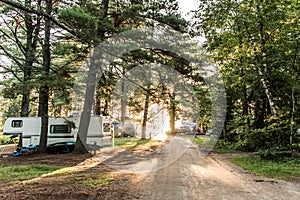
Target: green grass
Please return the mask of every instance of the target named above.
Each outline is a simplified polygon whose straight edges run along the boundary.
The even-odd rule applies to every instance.
[[[44,174],[52,172],[61,168],[62,167],[46,166],[36,166],[26,165],[22,165],[20,166],[15,166],[1,167],[0,170],[0,182],[6,181],[10,182],[19,181],[29,180],[40,176]]]
[[[220,154],[225,153],[237,153],[241,151],[233,149],[226,148],[222,148],[216,147],[215,149],[214,147],[214,152],[218,153],[222,153]]]
[[[102,174],[98,174],[95,176],[86,178],[86,179],[82,181],[82,185],[90,187],[94,187],[93,188],[98,186],[101,185],[109,186],[115,179],[116,178],[112,175],[108,173],[104,173]]]
[[[300,177],[300,158],[288,159],[290,160],[283,161],[265,160],[261,160],[260,157],[256,157],[250,156],[252,157],[240,157],[232,158],[231,161],[233,163],[255,174],[264,176],[271,177],[286,179],[299,179]]]
[[[145,146],[153,146],[158,144],[158,141],[149,139],[142,139],[131,137],[126,137],[122,138],[115,138],[115,146],[124,147],[130,147]]]
[[[203,144],[204,140],[204,139],[197,137],[198,138],[193,138],[193,142],[197,143],[195,144],[201,144],[199,145]]]

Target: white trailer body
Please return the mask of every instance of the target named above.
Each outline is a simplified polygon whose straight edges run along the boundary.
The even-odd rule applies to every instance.
[[[4,135],[8,135],[21,136],[23,147],[31,145],[39,145],[40,140],[41,126],[41,117],[13,117],[6,120],[4,125],[3,130]],[[53,144],[63,142],[76,142],[78,129],[80,120],[80,117],[72,117],[67,119],[61,118],[54,118],[50,117],[48,124],[48,131],[47,146]],[[100,117],[91,117],[90,124],[88,131],[87,140],[87,144],[95,145],[95,143],[100,146],[105,145],[110,145],[111,141],[110,121],[110,117]],[[69,125],[68,127],[67,121],[74,122],[76,128],[72,129]],[[109,127],[109,131],[107,128],[104,127]]]
[[[106,146],[111,145],[111,136],[112,138],[111,131],[111,118],[108,116],[94,116],[90,118],[90,123],[86,140],[87,145],[91,145]],[[74,130],[77,134],[80,122],[80,117],[72,117],[67,120],[72,121],[75,123],[75,127],[76,127]]]
[[[40,140],[41,128],[41,117],[18,117],[16,118],[8,118],[5,122],[3,130],[4,135],[21,135],[22,143],[23,147],[31,145],[39,145]],[[54,118],[50,117],[48,124],[48,132],[47,145],[48,145],[60,142],[76,142],[76,134],[67,124],[65,118]]]
[[[3,133],[4,135],[8,135],[17,136],[22,135],[23,131],[23,126],[24,120],[28,119],[24,117],[21,118],[10,118],[6,119],[3,129]]]

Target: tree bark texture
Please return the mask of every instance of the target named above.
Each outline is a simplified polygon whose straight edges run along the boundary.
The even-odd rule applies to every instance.
[[[150,92],[150,84],[147,84],[146,96],[144,104],[144,112],[142,126],[142,138],[140,139],[146,139],[146,131],[147,127],[148,115],[149,106]]]
[[[46,150],[47,145],[48,127],[48,111],[49,91],[49,87],[47,83],[47,78],[49,74],[51,63],[51,56],[50,41],[51,21],[47,18],[45,18],[44,33],[43,54],[43,73],[45,82],[42,83],[40,88],[39,99],[39,115],[41,118],[41,131],[40,140],[39,151],[41,152],[45,152]],[[52,0],[46,0],[45,3],[46,9],[46,13],[51,16],[52,10]]]

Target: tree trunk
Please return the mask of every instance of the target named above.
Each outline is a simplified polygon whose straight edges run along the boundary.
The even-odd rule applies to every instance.
[[[295,89],[293,85],[292,90],[292,111],[291,116],[290,131],[290,142],[289,140],[290,144],[290,148],[292,148],[293,140],[293,131],[294,121],[295,105],[295,94],[294,96],[295,91],[294,91]]]
[[[271,91],[269,89],[267,82],[263,76],[264,76],[261,69],[257,69],[259,70],[259,74],[261,78],[260,79],[263,87],[265,91],[266,96],[268,100],[269,106],[271,110],[271,114],[274,116],[278,115],[277,114],[274,102],[273,103],[273,99]]]
[[[123,138],[124,134],[123,130],[125,122],[126,108],[126,86],[124,78],[125,73],[125,69],[123,69],[123,78],[120,80],[122,81],[121,84],[121,91],[122,89],[121,94],[121,126],[122,128],[121,135]]]
[[[263,128],[265,126],[264,117],[265,119],[266,105],[266,97],[265,99],[264,94],[263,94],[259,97],[257,97],[255,104],[255,127],[259,129],[259,128]]]
[[[243,116],[247,116],[249,114],[248,109],[248,105],[247,90],[245,81],[243,81],[243,87],[242,85],[243,95],[243,101],[242,99],[243,105]],[[244,77],[244,73],[242,68],[241,72],[242,70],[241,74],[242,72],[242,77]]]
[[[77,135],[76,142],[74,150],[72,153],[77,154],[83,154],[88,153],[86,146],[85,146],[81,140],[80,136],[79,135],[78,133]]]
[[[82,147],[86,147],[86,142],[88,131],[88,127],[89,127],[92,109],[92,106],[94,102],[95,93],[97,81],[97,72],[100,71],[96,69],[101,68],[103,63],[99,63],[99,59],[101,53],[99,49],[94,49],[94,51],[91,56],[89,67],[88,76],[86,82],[87,82],[85,94],[85,98],[83,110],[81,114],[79,126],[78,131],[78,135],[81,137],[77,137],[76,143],[75,147],[74,152],[79,153],[86,153],[87,149]],[[102,0],[103,11],[103,15],[102,17],[103,19],[107,16],[109,0]],[[99,34],[102,39],[104,39],[104,31],[101,31]]]
[[[276,116],[276,110],[271,91],[270,91],[268,82],[265,78],[265,74],[269,73],[268,72],[268,65],[266,57],[267,57],[267,53],[265,45],[266,45],[266,41],[263,33],[264,31],[263,16],[262,18],[260,0],[256,0],[256,6],[259,32],[260,42],[260,47],[262,60],[259,60],[259,58],[257,58],[257,62],[258,64],[263,63],[262,66],[264,70],[264,75],[261,68],[261,66],[258,66],[258,72],[260,77],[260,81],[263,87],[265,93],[268,100],[268,103],[271,110],[272,115]],[[255,53],[259,52],[258,51],[256,46],[252,38],[251,33],[246,23],[242,23],[245,27],[247,34],[248,39],[252,46]]]
[[[144,112],[142,126],[142,135],[141,139],[146,139],[146,131],[147,127],[148,115],[149,106],[150,90],[150,84],[147,84],[146,98],[144,104]]]
[[[28,117],[30,110],[29,106],[30,104],[30,95],[31,87],[32,86],[28,85],[28,82],[31,78],[33,65],[35,61],[35,57],[40,28],[40,17],[38,17],[36,22],[34,24],[31,13],[25,12],[25,16],[24,21],[25,19],[26,32],[26,36],[25,57],[25,63],[23,67],[24,74],[23,79],[22,101],[21,106],[21,111],[20,116],[23,117]],[[31,0],[26,0],[25,3],[26,7],[31,7]],[[40,6],[41,2],[41,0],[39,0],[37,6]]]
[[[97,91],[96,97],[95,108],[94,112],[96,116],[100,116],[101,114],[101,104],[100,95]]]
[[[29,88],[23,88],[22,95],[21,111],[20,116],[23,117],[27,117],[29,116],[29,112],[30,98],[30,90],[27,89]]]
[[[42,83],[41,82],[39,101],[39,115],[41,118],[41,133],[40,138],[39,151],[43,153],[46,151],[47,144],[48,126],[48,110],[49,90],[49,86],[47,85],[47,81]],[[50,39],[51,24],[49,19],[45,18],[45,30],[43,49],[43,76],[47,79],[50,70],[51,60]],[[51,16],[52,10],[52,0],[46,0],[45,3],[46,9],[46,13],[50,16]]]
[[[175,93],[174,91],[171,95],[170,93],[170,124],[171,134],[174,134],[175,133],[175,129],[176,113],[176,108],[175,97]]]
[[[88,76],[86,82],[87,82],[85,92],[85,99],[83,109],[81,114],[79,126],[78,131],[78,135],[81,137],[77,137],[77,139],[74,152],[79,153],[85,153],[87,152],[85,148],[81,148],[84,146],[82,145],[86,146],[86,142],[87,136],[93,105],[95,93],[96,84],[97,80],[97,66],[98,60],[96,59],[97,57],[98,52],[94,52],[91,59],[89,67]]]
[[[264,27],[263,20],[264,20],[261,14],[260,5],[260,0],[257,0],[256,4],[258,20],[259,20],[259,26],[260,44],[260,48],[262,59],[264,73],[264,75],[262,71],[258,66],[258,70],[260,77],[260,79],[266,94],[268,100],[269,106],[271,110],[272,115],[275,116],[277,115],[276,110],[271,91],[270,92],[269,85],[267,79],[265,79],[265,76],[268,72],[268,63],[266,58],[267,58],[266,41],[265,37],[264,36]]]
[[[109,114],[108,115],[108,111],[109,107],[108,109],[109,105],[109,102],[107,98],[105,98],[104,103],[103,116],[108,116]]]

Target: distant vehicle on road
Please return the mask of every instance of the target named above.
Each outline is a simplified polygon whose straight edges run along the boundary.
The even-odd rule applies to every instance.
[[[185,122],[180,126],[180,127],[176,129],[177,134],[178,133],[193,134],[197,134],[197,130],[198,128],[197,123]]]
[[[134,137],[135,135],[135,129],[133,124],[131,123],[125,123],[123,127],[122,128],[123,136],[126,137],[131,136],[129,137]]]
[[[176,133],[188,133],[189,131],[189,127],[188,127],[184,125],[181,126],[175,129],[176,131]]]
[[[113,122],[114,126],[114,133],[115,137],[121,137],[123,134],[123,137],[129,137],[127,136],[134,137],[135,135],[135,128],[133,123],[129,123],[125,122],[124,126],[122,128],[122,123],[120,122]]]
[[[187,126],[187,131],[188,129],[187,133],[190,134],[196,134],[198,126],[197,127],[197,123],[190,123],[186,122],[184,123],[183,123],[186,128]]]
[[[115,122],[117,121],[113,122],[114,128],[114,137],[117,137],[115,138],[120,137],[122,136],[122,129],[121,122]]]

